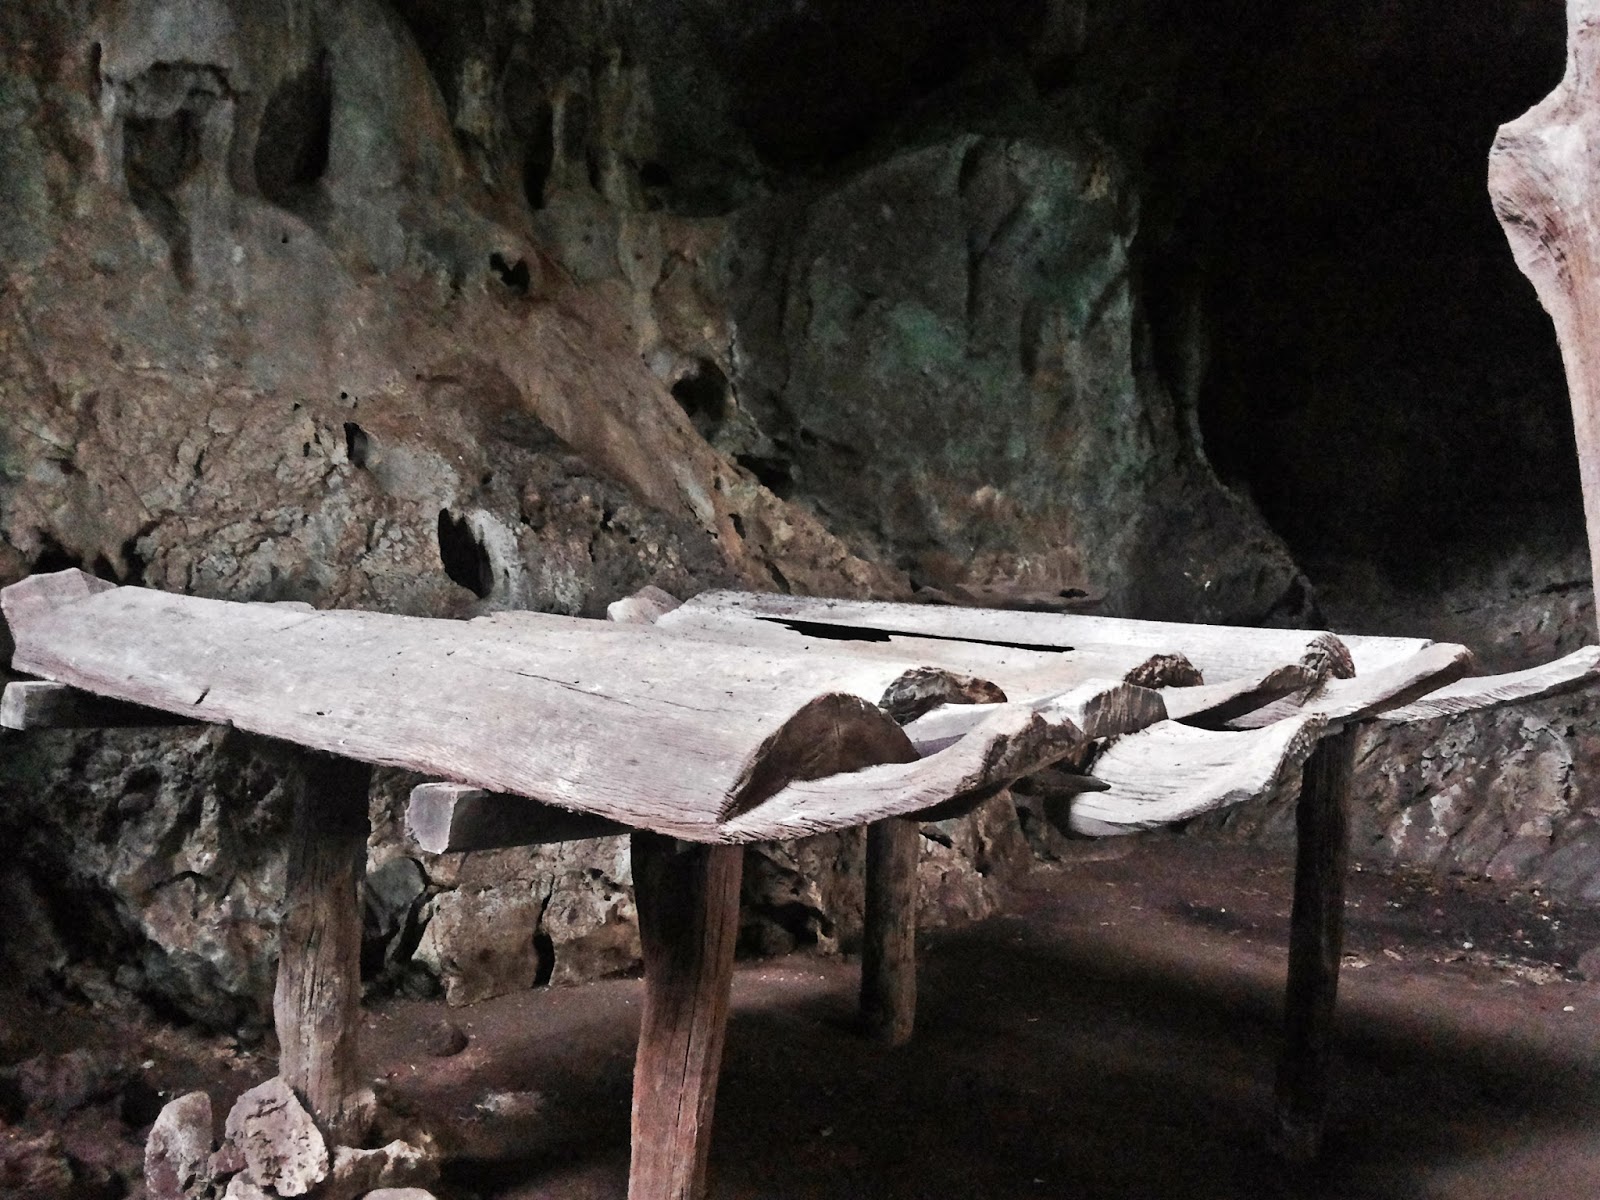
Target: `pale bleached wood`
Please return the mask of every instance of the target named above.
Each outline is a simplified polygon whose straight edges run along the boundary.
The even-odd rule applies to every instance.
[[[623,599],[613,602],[607,606],[607,619],[617,623],[653,624],[662,616],[678,607],[682,602],[663,589],[650,585]]]
[[[1172,694],[1118,682],[1102,680],[1086,683],[1066,692],[1019,703],[1024,710],[1053,713],[1051,720],[1069,720],[1087,741],[1139,730],[1168,718],[1167,701]],[[949,705],[932,710],[903,727],[917,750],[923,757],[941,751],[979,727],[993,715],[995,706]]]
[[[1108,791],[1080,795],[1071,802],[1071,831],[1096,838],[1153,829],[1269,793],[1303,765],[1327,726],[1321,716],[1296,716],[1255,731],[1213,731],[1167,721],[1117,740],[1091,765],[1089,774],[1110,786]]]
[[[909,1042],[914,1029],[917,985],[916,948],[918,864],[922,839],[919,826],[912,820],[893,818],[867,826],[864,922],[859,1005],[863,1026],[868,1035],[892,1047]]]
[[[7,684],[0,699],[0,727],[20,731],[63,729],[137,727],[191,724],[188,720],[157,710],[107,699],[58,683],[42,681],[21,681]]]
[[[851,773],[790,784],[751,811],[724,821],[720,831],[727,840],[789,840],[844,827],[844,813],[852,825],[921,812],[944,802],[996,790],[1029,773],[1060,760],[1085,744],[1084,735],[1065,710],[1049,705],[1034,709],[1023,704],[992,705],[980,725],[944,750],[903,766],[873,766]]]
[[[336,1144],[362,1146],[371,1109],[359,1099],[362,1083],[358,1041],[359,1032],[361,927],[360,890],[365,868],[370,767],[347,759],[296,749],[293,754],[299,788],[293,810],[274,1001],[274,1019],[280,1047],[279,1076],[299,1096],[323,1132]]]
[[[1305,693],[1296,693],[1232,720],[1228,727],[1238,729],[1258,729],[1299,715],[1314,715],[1332,722],[1351,722],[1366,719],[1386,709],[1404,705],[1426,693],[1459,680],[1472,666],[1472,656],[1465,646],[1434,643],[1410,657],[1365,675],[1349,679],[1329,679]]]
[[[721,591],[700,594],[663,620],[668,624],[686,623],[705,613],[752,620],[787,621],[1043,649],[1069,647],[1082,651],[1105,646],[1154,654],[1182,654],[1212,683],[1261,674],[1301,660],[1326,634],[1321,632],[1187,624],[1080,615],[976,609],[943,606],[826,599]],[[1411,656],[1431,643],[1424,639],[1340,635],[1359,676]]]
[[[1563,358],[1569,390],[1593,570],[1600,571],[1600,0],[1568,0],[1567,64],[1564,77],[1551,94],[1520,117],[1500,128],[1488,158],[1488,183],[1493,206],[1521,270],[1528,276],[1552,321]]]
[[[699,1200],[704,1196],[716,1091],[723,1052],[739,913],[743,850],[735,846],[681,846],[659,835],[642,832],[632,835],[632,863],[645,978],[645,995],[634,1075],[629,1200]]]
[[[1600,647],[1585,647],[1560,659],[1525,670],[1489,676],[1467,677],[1427,693],[1403,706],[1385,709],[1378,714],[1378,719],[1394,723],[1422,721],[1559,695],[1585,687],[1600,678]]]
[[[1326,1112],[1334,1035],[1333,1025],[1342,954],[1344,891],[1348,847],[1347,812],[1356,732],[1348,726],[1327,733],[1305,765],[1297,810],[1297,851],[1285,1009],[1285,1038],[1277,1080],[1274,1135],[1279,1151],[1294,1162],[1309,1162],[1319,1154]]]
[[[466,785],[434,782],[415,786],[410,793],[406,813],[406,829],[420,849],[434,854],[548,844],[628,833],[628,827],[595,815],[553,807],[521,796],[498,794]]]
[[[1019,774],[1055,759],[1078,731],[982,725],[964,742],[920,764],[902,730],[873,703],[901,672],[915,665],[687,643],[661,628],[519,613],[517,621],[446,621],[347,611],[312,612],[174,596],[139,588],[77,589],[78,597],[59,606],[22,604],[11,622],[18,669],[109,697],[250,731],[376,764],[391,765],[699,841],[743,841],[836,829],[921,809],[984,784],[994,772]],[[880,762],[861,794],[820,783],[828,774],[860,767],[863,746]],[[799,786],[821,788],[819,807],[803,817],[790,810]]]
[[[0,590],[0,613],[13,629],[63,606],[114,589],[116,585],[79,570],[68,570],[30,576]]]

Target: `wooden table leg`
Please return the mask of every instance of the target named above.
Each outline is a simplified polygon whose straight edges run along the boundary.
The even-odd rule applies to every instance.
[[[355,1099],[361,1083],[358,1053],[361,929],[360,889],[365,865],[371,768],[363,763],[309,751],[295,752],[302,784],[294,806],[273,1013],[280,1046],[279,1076],[297,1093],[326,1135],[338,1144],[361,1145],[365,1130],[358,1127],[366,1115]]]
[[[1334,1016],[1343,941],[1343,904],[1347,854],[1347,800],[1353,761],[1355,731],[1349,727],[1324,737],[1306,764],[1297,812],[1298,842],[1285,1007],[1285,1042],[1277,1079],[1275,1137],[1279,1152],[1293,1161],[1308,1162],[1319,1152],[1327,1105]]]
[[[629,1200],[699,1200],[703,1197],[716,1091],[724,1044],[738,923],[743,847],[735,845],[687,845],[659,835],[637,830],[632,836],[632,863],[645,973],[645,1000],[634,1075]]]
[[[912,1036],[916,1010],[917,965],[916,961],[917,869],[921,838],[919,826],[912,820],[890,818],[867,826],[864,933],[859,1006],[863,1025],[870,1036],[891,1046],[905,1044]]]

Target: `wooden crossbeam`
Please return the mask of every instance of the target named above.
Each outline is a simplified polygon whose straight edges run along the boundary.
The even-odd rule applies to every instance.
[[[189,725],[194,721],[155,709],[100,697],[63,684],[45,681],[22,681],[6,684],[0,702],[0,728],[20,731]]]
[[[499,794],[466,785],[450,783],[425,783],[412,788],[405,817],[408,831],[419,847],[430,853],[486,850],[526,845],[538,845],[629,833],[629,827],[605,818],[544,804],[520,796]]]

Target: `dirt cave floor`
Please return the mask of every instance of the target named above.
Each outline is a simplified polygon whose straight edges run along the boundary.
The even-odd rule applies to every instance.
[[[739,965],[712,1152],[714,1198],[1122,1197],[1600,1197],[1600,983],[1584,980],[1600,952],[1600,912],[1562,908],[1530,892],[1508,894],[1475,881],[1359,870],[1351,875],[1333,1107],[1323,1163],[1292,1173],[1264,1149],[1277,1047],[1291,874],[1286,854],[1167,836],[1099,844],[1065,870],[1036,872],[1002,917],[922,939],[918,1033],[910,1047],[889,1050],[861,1040],[851,1029],[857,970],[851,961],[800,956]],[[393,1000],[368,1011],[365,1049],[389,1099],[436,1127],[453,1157],[438,1192],[455,1200],[616,1200],[625,1194],[631,1067],[641,989],[637,979],[513,995],[449,1013],[438,1003]],[[166,1095],[205,1085],[219,1104],[271,1073],[271,1057],[214,1046],[203,1055],[170,1031],[145,1044],[147,1086]],[[465,1051],[433,1058],[423,1047],[446,1015],[470,1036]],[[87,1022],[54,1019],[54,1037],[86,1036]]]

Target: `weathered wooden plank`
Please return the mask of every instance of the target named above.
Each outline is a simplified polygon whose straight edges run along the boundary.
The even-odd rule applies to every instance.
[[[693,644],[655,627],[519,613],[515,621],[445,621],[348,611],[308,612],[167,595],[137,587],[90,591],[63,605],[13,604],[5,591],[19,669],[110,697],[243,729],[376,764],[392,765],[695,840],[733,841],[792,835],[786,801],[769,827],[760,814],[792,782],[914,757],[904,733],[871,702],[914,662],[893,663]],[[1077,731],[1047,732],[1048,716],[1030,736],[1008,725],[980,725],[963,753],[876,771],[857,803],[849,788],[823,789],[827,803],[804,820],[807,833],[845,827],[930,806],[979,784],[985,762],[1025,772],[1027,749],[1058,756]],[[626,731],[601,740],[595,731]]]
[[[1326,633],[1304,631],[1199,625],[1080,615],[809,598],[725,591],[702,593],[665,618],[662,623],[676,626],[706,614],[773,622],[786,621],[1042,649],[1052,647],[1139,649],[1147,654],[1183,654],[1211,683],[1260,674],[1300,661]],[[1340,635],[1359,676],[1411,656],[1431,643],[1423,639]],[[989,674],[1003,687],[1006,682]]]
[[[1499,130],[1488,159],[1488,184],[1493,206],[1521,270],[1530,279],[1555,328],[1568,382],[1593,570],[1600,572],[1600,4],[1600,0],[1568,0],[1568,50],[1565,76],[1549,96]]]
[[[358,1050],[361,940],[360,888],[365,866],[370,769],[366,764],[319,753],[296,750],[291,753],[300,778],[292,819],[273,1016],[280,1046],[279,1076],[295,1091],[326,1135],[336,1144],[362,1146],[366,1130],[360,1125],[371,1113],[356,1097],[362,1085]]]
[[[1585,647],[1560,659],[1525,670],[1489,676],[1467,677],[1429,692],[1407,704],[1378,712],[1378,719],[1394,723],[1421,721],[1554,696],[1582,688],[1600,679],[1600,647]]]
[[[645,996],[634,1076],[629,1200],[697,1200],[704,1196],[714,1105],[724,1046],[738,918],[743,849],[735,846],[681,846],[666,837],[642,832],[633,836],[632,861],[645,974]]]
[[[66,685],[47,681],[20,681],[7,684],[0,699],[0,727],[20,731],[40,730],[164,726],[192,724],[188,719],[158,710],[102,698]]]
[[[872,766],[850,773],[790,784],[748,812],[727,818],[719,829],[727,840],[786,840],[844,827],[842,814],[850,813],[852,825],[917,813],[951,801],[993,791],[1026,774],[1058,761],[1083,745],[1085,738],[1065,707],[1047,704],[1035,709],[1026,705],[987,705],[985,719],[968,734],[938,753],[900,766]]]
[[[1329,679],[1306,693],[1295,693],[1232,720],[1227,727],[1237,729],[1258,729],[1295,716],[1318,716],[1330,722],[1360,721],[1391,707],[1402,706],[1419,696],[1460,679],[1471,668],[1472,654],[1462,645],[1434,644],[1406,659],[1353,679]]]
[[[1334,1032],[1333,1025],[1343,941],[1343,899],[1347,853],[1347,801],[1353,763],[1354,731],[1349,726],[1326,735],[1306,764],[1297,811],[1298,842],[1285,1011],[1285,1041],[1277,1079],[1275,1129],[1278,1148],[1289,1159],[1303,1163],[1316,1157],[1320,1147],[1327,1105]]]
[[[1084,684],[1071,690],[1022,703],[1021,708],[1054,714],[1053,719],[1067,719],[1089,740],[1118,735],[1150,726],[1167,718],[1167,700],[1173,693],[1103,680]],[[903,727],[920,755],[926,756],[947,748],[991,718],[997,707],[984,705],[949,705],[932,710]]]
[[[902,1045],[911,1039],[915,1022],[916,984],[917,868],[922,838],[918,824],[909,820],[893,818],[867,826],[864,929],[859,1003],[863,1027],[869,1035],[890,1046]]]
[[[406,811],[406,829],[419,848],[433,854],[547,844],[628,833],[628,826],[591,814],[558,808],[519,796],[493,793],[466,785],[447,783],[425,783],[412,788]]]
[[[1204,730],[1169,720],[1115,741],[1090,767],[1089,775],[1110,785],[1107,791],[1084,794],[1071,801],[1070,829],[1086,836],[1110,836],[1152,829],[1263,795],[1299,769],[1314,748],[1326,724],[1321,716],[1298,716],[1262,729],[1241,732]]]

